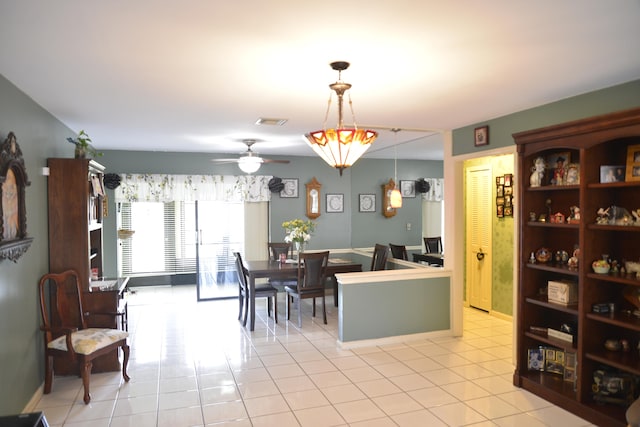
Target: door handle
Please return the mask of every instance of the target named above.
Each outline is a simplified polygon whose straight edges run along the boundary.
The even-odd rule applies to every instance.
[[[482,261],[484,259],[485,255],[482,251],[482,249],[481,248],[477,254],[476,253],[477,260]]]

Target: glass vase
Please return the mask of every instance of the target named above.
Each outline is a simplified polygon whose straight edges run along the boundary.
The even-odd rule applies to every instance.
[[[304,252],[305,250],[305,246],[306,242],[301,242],[297,241],[293,243],[295,243],[296,259],[297,260],[299,260],[300,256],[300,254]]]

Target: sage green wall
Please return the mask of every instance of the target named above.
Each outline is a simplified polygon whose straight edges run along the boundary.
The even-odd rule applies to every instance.
[[[512,134],[519,132],[562,123],[583,118],[636,107],[640,105],[640,80],[636,80],[627,83],[561,100],[556,102],[525,110],[453,130],[453,140],[452,155],[475,153],[513,145]],[[480,147],[474,147],[473,142],[474,127],[489,125],[489,145]]]
[[[41,323],[38,302],[37,284],[40,277],[48,271],[48,227],[47,204],[47,178],[40,173],[48,157],[73,157],[73,146],[65,141],[66,137],[73,136],[73,132],[66,127],[2,76],[0,74],[0,143],[5,140],[9,132],[13,132],[22,151],[30,186],[26,187],[27,234],[35,239],[27,252],[15,263],[8,260],[0,260],[0,347],[0,416],[20,413],[44,379],[43,342],[39,327]]]

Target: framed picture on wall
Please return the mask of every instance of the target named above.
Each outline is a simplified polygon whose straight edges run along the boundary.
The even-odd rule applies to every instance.
[[[359,212],[375,212],[376,209],[375,205],[375,201],[376,197],[375,194],[359,194]]]
[[[281,198],[298,198],[298,178],[283,178],[282,183],[284,184],[284,188],[281,190],[280,195]]]
[[[344,205],[343,207],[344,199],[344,194],[326,194],[326,213],[339,213],[344,211]]]
[[[405,180],[401,180],[400,183],[400,191],[403,198],[415,198],[416,196],[415,185],[415,181]]]
[[[474,146],[478,147],[479,146],[484,146],[489,144],[489,131],[488,126],[481,126],[483,127],[479,127],[475,128],[474,133]]]

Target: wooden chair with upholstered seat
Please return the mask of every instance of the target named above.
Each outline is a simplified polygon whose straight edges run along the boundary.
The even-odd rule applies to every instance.
[[[239,292],[238,296],[239,302],[239,309],[238,320],[243,319],[243,326],[246,326],[248,317],[249,299],[249,287],[246,270],[243,263],[241,255],[239,252],[234,252],[236,269],[239,286]],[[277,296],[278,290],[269,284],[256,284],[254,298],[267,298],[267,309],[268,315],[271,315],[273,305],[273,317],[276,323],[278,322],[277,315]]]
[[[442,240],[440,236],[436,237],[424,237],[423,239],[425,244],[426,252],[427,253],[442,253]]]
[[[407,250],[405,245],[397,245],[389,243],[389,247],[391,251],[392,257],[397,259],[408,260],[408,255]]]
[[[385,270],[387,261],[388,253],[389,248],[385,245],[380,244],[376,244],[374,248],[370,270],[373,271]]]
[[[90,376],[94,359],[121,348],[123,352],[122,374],[125,381],[129,381],[127,370],[130,349],[127,343],[128,332],[113,328],[89,328],[87,319],[93,314],[103,316],[113,315],[115,325],[117,313],[92,313],[85,311],[86,304],[78,275],[74,270],[68,270],[58,274],[51,273],[43,275],[39,282],[39,291],[41,314],[43,323],[40,329],[44,332],[45,366],[45,375],[44,394],[49,394],[52,390],[54,370],[54,358],[64,358],[78,366],[84,389],[83,399],[86,405],[90,402]]]
[[[316,314],[316,298],[322,298],[323,320],[327,325],[325,294],[325,283],[327,275],[327,268],[329,255],[329,251],[321,252],[301,252],[297,270],[297,282],[296,286],[286,286],[287,297],[286,314],[288,321],[290,318],[290,305],[293,300],[297,300],[298,314],[298,327],[302,327],[302,300],[312,298],[312,314],[314,318]]]

